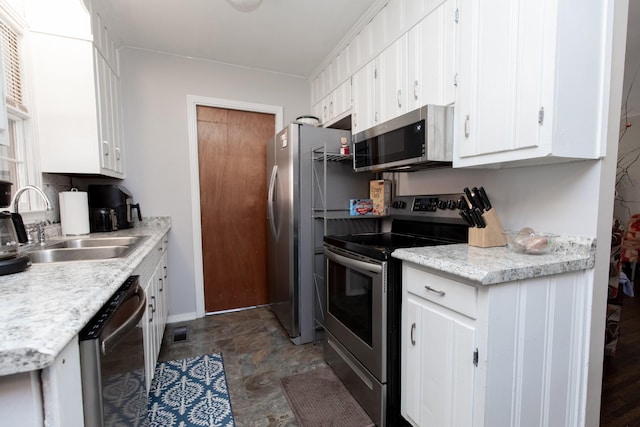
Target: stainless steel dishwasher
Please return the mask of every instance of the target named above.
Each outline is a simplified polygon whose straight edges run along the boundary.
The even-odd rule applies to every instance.
[[[130,426],[147,426],[147,397],[145,383],[144,347],[141,320],[146,307],[146,297],[139,283],[139,276],[130,276],[83,329],[79,335],[82,385],[85,427]]]

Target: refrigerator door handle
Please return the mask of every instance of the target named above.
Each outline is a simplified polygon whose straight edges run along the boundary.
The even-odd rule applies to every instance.
[[[268,190],[267,213],[267,218],[268,218],[272,233],[277,238],[277,232],[275,223],[274,210],[274,206],[275,202],[274,198],[275,192],[275,188],[278,170],[278,166],[274,164],[272,171]]]

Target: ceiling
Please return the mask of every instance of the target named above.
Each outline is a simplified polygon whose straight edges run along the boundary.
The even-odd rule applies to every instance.
[[[384,0],[264,0],[261,6],[253,12],[240,12],[229,5],[226,0],[103,0],[111,6],[118,33],[122,35],[122,43],[127,46],[232,64],[303,77],[310,77],[345,36],[364,19],[371,16],[371,10],[384,4]],[[624,92],[622,96],[628,100],[627,111],[629,115],[640,115],[640,26],[632,24],[640,21],[640,1],[630,0],[630,6]],[[633,77],[637,72],[639,81],[633,84]]]
[[[117,32],[121,35],[123,44],[128,46],[227,63],[304,77],[309,77],[373,4],[380,0],[265,0],[257,10],[250,12],[240,12],[223,0],[105,0],[111,7]]]

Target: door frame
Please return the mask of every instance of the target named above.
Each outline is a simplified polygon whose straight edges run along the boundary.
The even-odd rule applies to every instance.
[[[272,114],[275,116],[275,128],[276,132],[284,127],[283,118],[283,107],[281,106],[244,102],[240,101],[206,97],[191,95],[187,95],[187,114],[189,149],[190,179],[191,187],[192,228],[193,238],[193,252],[196,305],[196,317],[200,318],[206,316],[205,307],[202,242],[202,233],[200,207],[200,195],[197,124],[197,106],[203,106]]]

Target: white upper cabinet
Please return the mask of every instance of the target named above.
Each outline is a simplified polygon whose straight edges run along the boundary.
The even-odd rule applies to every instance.
[[[373,60],[366,65],[353,75],[352,82],[352,134],[355,134],[374,125],[374,104],[372,96],[374,93],[375,73],[377,60]]]
[[[503,164],[508,165],[537,164],[578,159],[596,159],[603,155],[601,144],[602,110],[607,102],[607,63],[610,52],[606,42],[610,32],[612,5],[610,1],[587,2],[568,0],[527,1],[523,0],[459,0],[458,84],[456,97],[454,167]]]
[[[407,94],[406,66],[407,60],[407,43],[406,36],[403,36],[385,50],[379,57],[375,78],[374,113],[374,125],[388,120],[408,111],[406,98]]]
[[[87,5],[79,0],[26,0],[26,17],[30,30],[29,38],[35,103],[35,115],[39,141],[42,172],[61,173],[94,174],[120,178],[124,178],[124,154],[117,51],[108,24],[97,0],[92,1]]]
[[[323,126],[328,126],[343,118],[351,112],[351,79],[349,79],[339,86],[314,106],[313,113],[320,121]]]
[[[427,104],[446,105],[452,104],[455,99],[455,77],[456,5],[454,0],[450,0],[438,6],[408,32],[401,35],[368,64],[353,76],[353,111],[357,118],[352,117],[352,133],[355,134]],[[402,20],[380,20],[380,22],[401,22]],[[385,8],[379,15],[384,16]]]
[[[455,58],[456,26],[455,22],[456,4],[454,0],[449,0],[435,9],[407,33],[408,48],[407,61],[407,92],[408,112],[427,104],[444,105],[452,104],[455,100]]]

